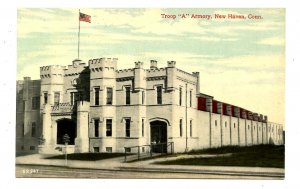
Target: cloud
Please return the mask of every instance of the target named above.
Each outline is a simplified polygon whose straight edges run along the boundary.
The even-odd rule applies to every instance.
[[[258,41],[257,44],[267,45],[276,46],[285,46],[285,41],[284,37],[270,37],[272,38],[268,38]]]
[[[229,42],[230,41],[237,41],[238,39],[239,38],[235,38],[231,37],[233,38],[216,37],[203,36],[199,37],[190,37],[193,39],[197,39],[201,41],[217,42],[225,41]]]

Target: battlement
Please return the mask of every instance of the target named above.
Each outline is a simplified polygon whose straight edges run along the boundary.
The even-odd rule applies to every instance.
[[[99,58],[97,59],[90,59],[88,63],[89,65],[89,69],[90,67],[91,71],[95,71],[95,69],[98,69],[98,71],[101,71],[105,69],[112,70],[117,70],[117,66],[118,58]]]
[[[133,72],[135,70],[131,68],[127,69],[123,69],[115,71],[118,73],[130,72]]]
[[[198,81],[198,75],[194,74],[194,73],[192,74],[184,71],[177,68],[176,70],[177,72],[177,77],[179,77],[187,79],[191,81],[196,82]]]
[[[200,73],[198,72],[192,72],[192,75],[196,76],[194,77],[199,77]]]
[[[82,60],[76,59],[72,61],[72,65],[68,65],[66,69],[65,70],[65,74],[63,75],[67,76],[78,75],[88,66],[85,65],[87,64],[82,61]]]
[[[118,70],[116,71],[117,75],[117,78],[128,77],[133,77],[134,75],[134,69],[121,69],[123,70]]]
[[[53,65],[49,66],[44,66],[40,67],[40,77],[41,79],[55,77],[63,77],[64,74],[64,70],[67,68],[64,66],[56,65]]]

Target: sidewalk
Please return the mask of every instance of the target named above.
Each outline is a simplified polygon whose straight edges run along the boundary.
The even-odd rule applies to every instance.
[[[281,178],[284,178],[284,169],[278,168],[247,167],[215,166],[198,166],[176,165],[159,165],[151,164],[157,161],[162,161],[191,157],[191,155],[184,155],[186,156],[172,157],[164,157],[153,159],[128,163],[124,163],[124,157],[120,157],[114,158],[95,161],[90,161],[68,160],[68,164],[67,167],[74,168],[90,169],[109,170],[121,171],[150,172],[182,173],[211,174],[233,175],[254,176],[269,176]],[[61,166],[65,167],[65,160],[43,159],[38,153],[33,155],[22,156],[16,157],[16,164],[24,165],[40,165]]]

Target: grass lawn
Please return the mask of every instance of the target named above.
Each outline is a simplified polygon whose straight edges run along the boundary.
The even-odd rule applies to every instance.
[[[122,153],[75,153],[73,154],[68,154],[67,156],[68,160],[78,160],[89,161],[93,161],[112,158],[123,156],[125,155]],[[46,158],[47,159],[65,159],[65,155],[56,155],[58,156],[54,156]]]
[[[199,165],[222,166],[234,166],[257,167],[265,167],[284,168],[284,155],[285,153],[284,146],[262,145],[246,147],[227,147],[211,149],[202,150],[189,152],[188,154],[219,154],[232,153],[231,156],[220,157],[200,158],[191,158],[181,159],[169,161],[156,162],[156,164],[175,165]]]

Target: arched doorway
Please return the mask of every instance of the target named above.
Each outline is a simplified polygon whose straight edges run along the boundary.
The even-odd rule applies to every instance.
[[[75,139],[77,134],[76,127],[76,122],[70,119],[62,119],[57,121],[57,144],[64,144],[63,137],[66,134],[68,134],[70,138],[70,142],[67,144],[71,145],[74,145],[75,143]]]
[[[166,146],[167,140],[167,123],[162,121],[152,121],[151,123],[150,121],[151,139],[151,144],[156,144],[165,143],[165,145],[154,145],[153,149],[153,152],[162,153],[166,153],[167,151],[167,144]]]

